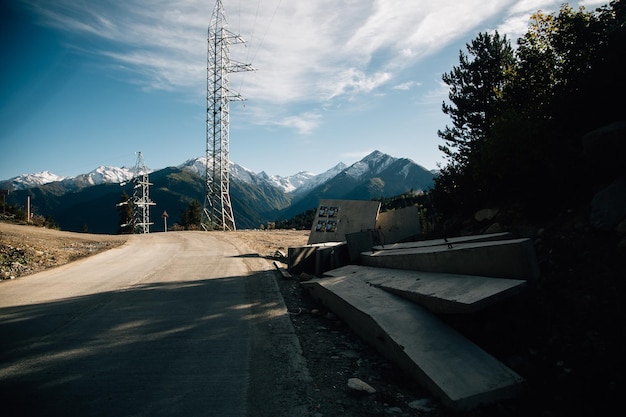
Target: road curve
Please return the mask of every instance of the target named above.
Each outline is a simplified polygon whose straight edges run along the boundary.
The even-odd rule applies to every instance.
[[[253,253],[244,245],[220,232],[173,232],[132,236],[125,245],[55,269],[0,284],[0,404],[3,416],[298,416],[307,414],[307,391],[308,373],[268,262]]]

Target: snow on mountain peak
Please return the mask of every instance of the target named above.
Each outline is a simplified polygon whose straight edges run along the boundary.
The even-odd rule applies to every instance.
[[[124,167],[121,168],[108,166],[101,166],[87,174],[83,174],[76,177],[73,179],[77,182],[82,180],[91,185],[96,185],[106,183],[120,183],[128,181],[134,177],[134,173],[131,169]]]
[[[398,159],[376,150],[371,153],[359,161],[355,163],[346,169],[346,174],[357,179],[369,172],[375,174],[380,172]]]
[[[29,174],[23,174],[13,178],[8,181],[13,185],[13,190],[18,190],[25,189],[42,185],[53,182],[60,181],[64,180],[65,178],[57,175],[48,171],[37,172],[39,173]]]
[[[302,171],[290,176],[269,175],[264,172],[256,173],[231,161],[229,166],[231,178],[245,183],[252,184],[263,182],[280,189],[286,193],[303,194],[343,172],[352,177],[358,178],[369,173],[379,173],[398,159],[378,151],[374,151],[361,160],[348,167],[343,163],[339,163],[329,170],[317,175],[307,171]],[[25,174],[9,180],[15,190],[30,188],[61,180],[70,187],[75,187],[79,188],[106,183],[122,183],[132,180],[135,174],[133,168],[105,166],[100,166],[86,174],[82,174],[75,177],[61,177],[46,171],[34,174]],[[206,157],[199,157],[188,160],[177,167],[193,173],[204,178],[206,171]]]
[[[265,182],[287,193],[299,192],[311,189],[336,175],[347,167],[342,163],[321,174],[317,175],[307,171],[302,171],[290,176],[284,177],[277,175],[269,175],[264,171],[257,173],[230,161],[230,178],[247,183],[254,183],[260,180]],[[187,161],[179,166],[180,169],[186,170],[194,173],[202,177],[205,175],[206,167],[206,157],[198,157]]]

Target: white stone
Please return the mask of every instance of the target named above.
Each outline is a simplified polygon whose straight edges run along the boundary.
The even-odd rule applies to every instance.
[[[358,378],[350,378],[348,381],[348,387],[353,390],[363,392],[370,394],[372,394],[376,393],[376,389],[375,389],[371,386]]]

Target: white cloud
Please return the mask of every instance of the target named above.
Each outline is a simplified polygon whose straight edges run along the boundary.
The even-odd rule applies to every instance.
[[[392,88],[396,90],[402,90],[404,91],[409,90],[414,87],[417,87],[421,85],[421,83],[413,81],[409,81],[407,82],[401,83],[394,86]]]
[[[322,115],[316,112],[307,112],[297,115],[289,116],[281,118],[276,122],[272,124],[284,127],[294,128],[298,133],[305,135],[309,134],[319,125]]]
[[[343,158],[350,160],[359,160],[372,153],[375,149],[369,149],[365,150],[355,151],[345,152],[340,154],[340,157]]]
[[[304,135],[312,132],[321,122],[322,114],[312,111],[286,116],[291,106],[310,103],[310,108],[325,108],[329,101],[338,102],[368,94],[379,94],[382,86],[400,89],[410,88],[410,84],[398,84],[396,78],[399,73],[460,39],[469,41],[479,31],[487,30],[490,24],[514,41],[526,30],[529,15],[539,9],[559,10],[560,0],[463,0],[326,0],[304,1],[261,0],[224,2],[230,31],[240,34],[248,41],[247,47],[232,44],[231,55],[234,60],[252,64],[259,71],[243,74],[234,74],[231,79],[232,87],[258,106],[266,106],[265,116]],[[206,85],[206,43],[207,29],[215,2],[206,0],[129,0],[122,2],[77,2],[73,0],[26,0],[45,20],[46,24],[77,35],[77,39],[89,37],[98,41],[93,43],[95,51],[132,71],[134,80],[141,81],[146,88],[184,91],[195,96],[204,93]],[[597,1],[586,0],[582,3],[599,5]]]

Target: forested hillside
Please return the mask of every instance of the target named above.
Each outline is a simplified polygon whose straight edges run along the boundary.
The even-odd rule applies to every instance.
[[[625,315],[626,291],[626,176],[624,160],[626,153],[626,85],[622,62],[626,45],[626,8],[621,0],[594,11],[574,10],[564,5],[557,14],[533,14],[528,31],[515,47],[498,33],[480,33],[459,55],[459,65],[442,76],[449,89],[449,100],[443,104],[443,112],[450,116],[451,124],[440,131],[441,150],[448,158],[430,195],[436,235],[452,235],[504,231],[532,239],[542,275],[522,296],[478,314],[445,319],[528,380],[528,390],[516,401],[486,413],[491,416],[528,415],[581,416],[603,415],[620,406],[625,387],[623,346],[626,341]]]
[[[626,91],[622,60],[626,49],[625,6],[619,1],[592,12],[572,9],[565,4],[557,14],[545,14],[540,11],[531,17],[529,29],[513,49],[510,40],[495,33],[480,33],[459,55],[459,65],[442,76],[449,89],[449,101],[443,105],[442,111],[451,117],[451,124],[438,132],[443,141],[440,148],[448,160],[437,180],[434,195],[439,212],[444,216],[463,210],[468,212],[490,204],[518,204],[530,216],[552,215],[590,198],[597,186],[612,181],[617,172],[623,172],[624,139],[617,149],[604,149],[603,158],[593,160],[583,146],[583,135],[609,124],[626,119],[626,104],[620,99]]]

